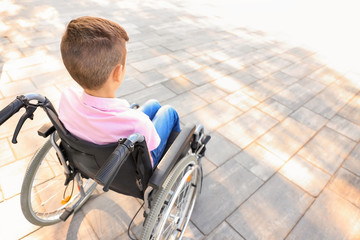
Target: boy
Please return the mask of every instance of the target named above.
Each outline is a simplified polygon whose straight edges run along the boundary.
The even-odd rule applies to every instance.
[[[81,17],[71,21],[68,25],[61,42],[61,53],[64,64],[71,76],[83,89],[77,89],[69,88],[62,93],[59,108],[59,118],[67,129],[72,134],[84,140],[98,144],[104,144],[117,142],[119,138],[125,138],[134,133],[140,133],[145,137],[153,167],[157,165],[164,151],[168,137],[172,131],[180,132],[179,116],[175,110],[169,106],[161,107],[157,101],[153,100],[148,101],[138,110],[130,109],[129,104],[126,100],[115,98],[115,92],[124,80],[127,49],[126,44],[129,38],[125,30],[117,23],[104,19],[92,17]]]

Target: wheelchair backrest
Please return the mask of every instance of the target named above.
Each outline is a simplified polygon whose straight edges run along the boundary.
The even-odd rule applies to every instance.
[[[70,133],[59,120],[58,115],[50,102],[44,109],[58,133],[61,140],[60,146],[63,151],[65,157],[75,172],[80,172],[85,177],[93,179],[99,170],[105,163],[108,157],[114,150],[119,143],[113,143],[105,145],[98,145],[78,138]],[[152,173],[152,168],[146,143],[144,140],[143,142],[135,144],[134,151],[129,156],[121,168],[110,186],[110,189],[120,193],[143,199],[145,190]]]

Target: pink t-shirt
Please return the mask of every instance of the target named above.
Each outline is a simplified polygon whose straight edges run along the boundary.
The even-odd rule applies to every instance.
[[[121,138],[125,138],[134,133],[141,133],[145,138],[149,151],[154,150],[160,143],[160,139],[153,124],[147,115],[140,111],[129,108],[129,104],[126,100],[115,98],[101,98],[92,96],[85,93],[82,89],[69,88],[62,92],[59,107],[59,118],[64,125],[66,129],[74,135],[84,140],[95,143],[100,145],[104,144],[117,142]]]

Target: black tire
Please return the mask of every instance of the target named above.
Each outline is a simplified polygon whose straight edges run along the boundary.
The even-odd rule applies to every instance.
[[[83,205],[95,189],[97,184],[92,179],[83,179],[85,192],[85,197],[80,201],[80,194],[75,182],[71,181],[67,186],[64,185],[65,181],[65,177],[64,170],[59,161],[56,155],[56,152],[51,143],[49,138],[45,143],[35,154],[29,164],[24,178],[21,190],[21,206],[23,213],[27,220],[33,224],[40,226],[48,226],[60,222],[60,215],[64,212],[66,207],[70,207],[77,204],[75,211]],[[69,193],[72,196],[68,202],[63,202],[63,195],[68,195]],[[57,142],[59,138],[56,133],[55,138]]]
[[[198,193],[199,186],[200,182],[201,166],[198,165],[198,161],[196,155],[190,154],[180,160],[170,173],[159,190],[151,204],[151,209],[149,214],[145,220],[143,230],[141,237],[142,240],[157,239],[181,239],[192,213]]]

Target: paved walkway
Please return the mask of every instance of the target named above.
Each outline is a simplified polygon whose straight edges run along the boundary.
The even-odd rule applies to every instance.
[[[228,21],[222,1],[158,1],[78,1],[74,2],[25,0],[14,3],[5,0],[0,3],[0,108],[4,106],[21,93],[38,92],[48,96],[56,105],[63,88],[74,84],[63,67],[59,51],[59,42],[67,22],[73,18],[83,15],[102,16],[119,22],[129,33],[127,76],[117,95],[141,104],[148,98],[156,98],[177,108],[184,125],[188,122],[202,122],[212,137],[204,164],[205,176],[203,193],[198,201],[185,239],[360,239],[360,75],[350,69],[338,68],[315,49],[284,40],[250,27],[242,21]],[[104,193],[99,190],[77,214],[66,222],[42,228],[32,225],[25,220],[20,210],[19,193],[26,166],[35,150],[45,141],[36,135],[36,129],[48,120],[39,110],[34,121],[26,123],[16,145],[10,145],[12,133],[17,122],[15,118],[0,127],[0,239],[127,239],[126,231],[127,225],[140,204],[137,200],[110,192]],[[133,231],[136,235],[140,230],[142,219],[138,217]],[[236,17],[237,10],[232,9],[231,16]],[[233,5],[226,5],[228,11]]]

